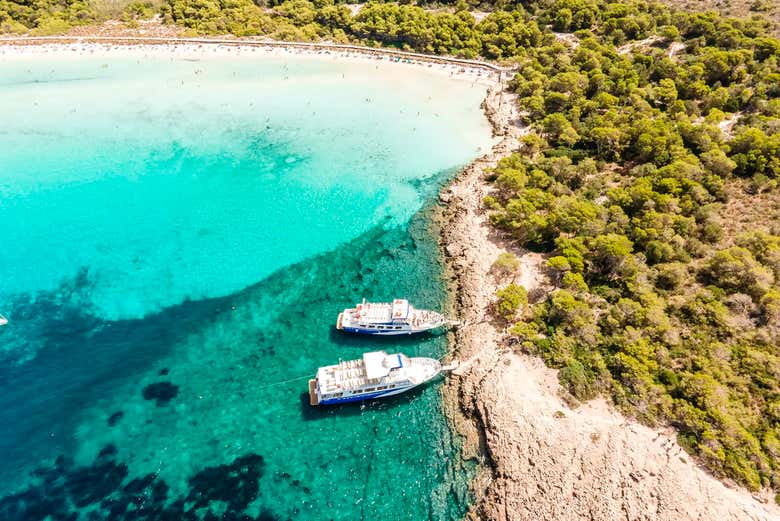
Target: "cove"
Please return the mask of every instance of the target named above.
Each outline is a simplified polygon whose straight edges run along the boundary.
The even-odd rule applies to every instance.
[[[43,511],[56,520],[95,512],[118,519],[249,517],[257,519],[456,519],[467,508],[467,472],[443,417],[437,384],[389,401],[313,410],[306,403],[304,378],[322,365],[372,349],[401,350],[411,355],[442,356],[447,346],[443,335],[396,342],[347,338],[332,331],[337,312],[361,298],[386,299],[405,294],[422,306],[441,308],[446,297],[425,210],[450,175],[490,146],[490,131],[478,107],[485,87],[397,64],[353,62],[316,57],[154,52],[149,51],[4,57],[0,63],[0,112],[8,117],[0,136],[0,218],[7,228],[0,251],[0,309],[12,322],[0,331],[0,438],[1,518],[26,519]]]

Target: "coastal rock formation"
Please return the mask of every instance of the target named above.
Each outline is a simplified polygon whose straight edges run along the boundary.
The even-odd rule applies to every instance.
[[[695,465],[675,441],[671,432],[659,432],[626,419],[611,410],[603,400],[592,401],[572,411],[559,399],[557,376],[539,360],[507,353],[493,370],[481,367],[474,374],[483,383],[474,391],[473,400],[485,428],[485,440],[496,471],[486,494],[478,504],[476,512],[480,518],[503,520],[539,519],[648,520],[726,519],[767,520],[780,518],[780,511],[770,504],[761,504],[742,490],[728,488]]]
[[[695,464],[676,442],[673,431],[654,430],[623,417],[602,400],[595,400],[574,409],[568,406],[554,370],[545,367],[541,360],[511,351],[501,325],[491,320],[489,310],[498,286],[489,273],[492,262],[505,249],[480,207],[490,188],[484,181],[484,171],[517,147],[522,128],[514,124],[516,105],[509,95],[496,89],[488,94],[484,108],[500,139],[491,153],[471,164],[443,194],[442,247],[454,276],[458,309],[466,325],[455,333],[455,356],[463,362],[445,390],[455,427],[465,436],[465,455],[483,458],[487,468],[474,484],[477,499],[469,515],[471,519],[506,520],[675,520],[711,519],[758,520],[780,519],[780,508],[767,497],[753,496],[742,488],[729,488]],[[545,277],[540,268],[543,260],[533,254],[520,252],[521,282],[531,294],[544,292]]]

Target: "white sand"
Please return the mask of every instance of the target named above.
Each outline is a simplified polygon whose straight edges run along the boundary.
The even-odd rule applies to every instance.
[[[495,85],[499,79],[499,73],[493,65],[465,60],[431,57],[414,53],[405,53],[389,50],[325,44],[290,44],[275,42],[228,41],[187,39],[165,39],[118,37],[97,37],[86,39],[52,37],[35,39],[13,38],[0,38],[0,60],[31,59],[56,55],[85,56],[170,56],[174,58],[194,60],[205,57],[224,56],[250,56],[284,58],[348,60],[384,69],[393,74],[401,73],[405,70],[418,71],[423,68],[433,73],[461,81],[484,85]]]

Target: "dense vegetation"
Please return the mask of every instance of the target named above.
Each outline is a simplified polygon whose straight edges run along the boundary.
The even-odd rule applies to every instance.
[[[32,29],[39,34],[54,34],[64,32],[73,25],[87,23],[95,21],[97,16],[95,10],[88,2],[67,0],[57,1],[44,0],[31,2],[22,0],[0,0],[0,34],[7,33],[25,33]]]
[[[493,223],[522,246],[545,252],[555,289],[540,301],[513,282],[497,295],[496,309],[510,324],[518,345],[559,368],[562,381],[579,400],[606,393],[627,412],[650,424],[671,423],[679,430],[681,443],[716,472],[733,478],[753,489],[765,486],[780,489],[780,223],[755,221],[755,228],[740,234],[723,234],[724,209],[729,199],[777,189],[780,165],[780,41],[770,36],[771,28],[764,19],[729,20],[712,13],[684,13],[640,0],[546,0],[496,3],[492,12],[477,23],[464,0],[447,9],[430,10],[414,5],[368,3],[356,14],[331,0],[289,0],[258,5],[250,0],[165,0],[161,3],[136,2],[123,7],[122,16],[128,21],[157,14],[196,33],[270,36],[278,39],[352,41],[427,52],[505,60],[519,67],[513,83],[530,129],[520,153],[503,160],[492,176],[497,191],[485,201]],[[71,0],[0,0],[0,32],[60,32],[69,26],[102,19],[107,11],[96,4]],[[499,258],[493,268],[505,278],[518,269],[516,258]]]
[[[517,59],[520,69],[512,85],[533,131],[524,140],[523,151],[502,161],[492,176],[497,191],[485,201],[493,223],[525,247],[548,253],[548,265],[556,288],[532,308],[509,330],[523,348],[540,355],[551,365],[561,368],[560,377],[572,394],[581,400],[607,393],[624,410],[651,424],[671,422],[680,432],[680,442],[715,471],[756,489],[766,485],[780,491],[780,235],[779,222],[755,222],[755,228],[733,237],[723,235],[724,206],[730,197],[750,197],[749,191],[775,190],[780,170],[780,41],[765,36],[762,24],[721,19],[715,15],[673,13],[652,5],[554,1],[549,11],[536,11],[536,22],[575,32],[576,45],[564,43],[545,33],[543,44],[526,49]],[[496,301],[506,317],[507,302],[502,293]]]

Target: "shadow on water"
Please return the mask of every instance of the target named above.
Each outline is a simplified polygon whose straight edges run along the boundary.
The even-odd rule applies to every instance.
[[[310,405],[308,392],[300,394],[301,412],[301,416],[304,421],[314,421],[321,420],[336,415],[342,417],[359,416],[367,412],[392,410],[402,406],[407,406],[419,397],[430,383],[425,385],[418,387],[406,392],[386,398],[353,402],[337,405],[322,405],[314,406]]]
[[[383,350],[397,346],[409,346],[432,340],[442,336],[446,336],[445,330],[430,332],[425,332],[412,335],[381,336],[379,335],[366,335],[347,333],[338,330],[335,326],[331,326],[329,333],[329,340],[333,343],[340,346],[352,348],[361,348],[364,352],[376,349]]]
[[[76,296],[89,290],[89,279],[85,271],[53,292],[40,294],[32,298],[17,298],[11,304],[14,311],[14,326],[3,333],[11,335],[17,328],[26,330],[41,347],[31,362],[0,364],[0,452],[11,460],[27,458],[36,453],[36,447],[56,445],[57,450],[69,452],[71,448],[70,436],[79,411],[95,400],[112,392],[118,384],[138,377],[187,335],[219,318],[222,312],[230,309],[231,296],[227,297],[185,302],[140,319],[109,321],[98,318],[89,313]]]
[[[275,318],[276,334],[287,334],[311,319],[305,312],[316,304],[352,300],[355,294],[364,294],[375,285],[375,266],[384,258],[398,254],[398,244],[411,243],[407,230],[389,230],[382,226],[376,226],[338,249],[284,268],[255,284],[233,294],[222,297],[185,301],[139,319],[106,321],[90,312],[90,294],[94,287],[87,268],[53,291],[14,296],[7,304],[13,312],[12,324],[0,329],[0,344],[13,341],[22,347],[28,342],[39,346],[33,360],[21,362],[6,358],[0,362],[0,454],[12,461],[20,461],[41,455],[39,448],[69,452],[73,441],[70,436],[78,420],[79,412],[126,382],[136,381],[187,337],[223,319],[223,315],[262,294],[279,295],[296,292],[306,297],[306,305],[296,307]],[[384,350],[390,345],[411,345],[433,337],[366,340],[331,333],[329,340],[340,346],[373,346]],[[335,281],[328,286],[309,291],[309,284],[314,279]]]
[[[440,170],[432,176],[428,177],[410,179],[406,182],[417,191],[423,199],[430,200],[435,197],[441,189],[449,180],[453,178],[456,173],[462,170],[465,165],[458,167]]]
[[[27,343],[39,346],[32,360],[17,360],[13,351],[0,360],[0,453],[8,460],[0,468],[0,479],[12,479],[5,472],[19,468],[25,462],[50,455],[53,451],[72,452],[75,442],[71,435],[79,419],[80,412],[126,383],[136,381],[190,335],[225,319],[224,315],[262,295],[283,295],[288,292],[306,295],[307,305],[298,307],[275,319],[276,332],[266,331],[267,336],[298,330],[302,321],[308,321],[305,310],[329,299],[330,295],[307,291],[312,279],[339,280],[339,286],[324,288],[331,293],[361,293],[360,284],[370,266],[366,266],[366,256],[382,256],[395,239],[387,236],[396,233],[377,226],[338,249],[281,269],[261,281],[233,294],[221,297],[185,301],[139,319],[107,320],[97,317],[91,312],[89,296],[94,287],[88,270],[84,269],[52,291],[12,297],[7,304],[13,313],[11,324],[0,329],[0,345],[18,344],[21,351]],[[271,355],[273,346],[260,342],[258,354]]]
[[[312,319],[301,312],[316,303],[320,313],[329,314],[361,294],[372,299],[371,290],[390,276],[376,267],[384,262],[392,266],[398,256],[416,248],[408,230],[391,230],[378,226],[336,250],[288,267],[243,290],[224,297],[186,301],[138,319],[110,321],[94,316],[89,307],[92,285],[87,269],[52,292],[16,296],[8,303],[13,311],[13,326],[0,331],[0,345],[12,340],[17,345],[29,342],[38,346],[32,360],[13,360],[7,356],[0,364],[0,453],[4,456],[0,478],[10,483],[27,483],[17,473],[31,462],[52,461],[57,453],[74,454],[77,443],[74,433],[81,419],[80,413],[124,386],[153,374],[171,379],[174,384],[159,383],[137,391],[149,399],[149,407],[166,406],[168,400],[187,400],[176,390],[176,365],[161,371],[154,365],[171,354],[175,346],[186,341],[187,337],[226,319],[224,315],[266,296],[299,302],[293,313],[274,318],[273,329],[258,332],[258,356],[273,356],[273,345],[284,336],[298,339],[300,320]],[[89,466],[76,467],[65,456],[36,470],[30,483],[16,493],[0,498],[0,519],[21,520],[50,519],[54,521],[77,519],[79,509],[95,509],[94,519],[218,519],[210,510],[212,501],[229,507],[219,518],[267,521],[278,518],[267,510],[255,517],[241,517],[248,501],[257,495],[263,458],[251,453],[224,464],[204,469],[190,478],[187,497],[169,498],[167,485],[158,476],[128,476],[128,466],[116,458],[122,447],[108,446]],[[421,395],[423,387],[391,398],[336,406],[310,407],[307,393],[300,395],[302,420],[315,421],[331,415],[352,416],[406,406]],[[340,347],[388,349],[397,346],[409,350],[439,337],[427,334],[399,339],[369,339],[327,332],[328,325],[313,323],[310,332]],[[122,411],[105,411],[108,424],[124,421]],[[317,364],[332,357],[314,345]],[[412,277],[406,282],[407,288],[423,287],[420,281]],[[227,482],[238,495],[227,497]],[[313,286],[313,280],[328,281],[326,286]],[[196,517],[193,504],[203,506]]]
[[[95,76],[93,77],[83,77],[61,78],[38,78],[26,80],[0,82],[0,88],[4,88],[17,87],[27,85],[48,85],[64,83],[87,82],[102,78]]]

